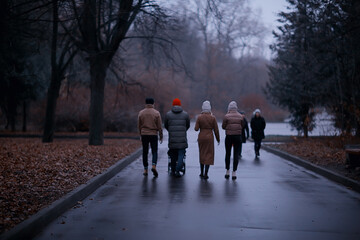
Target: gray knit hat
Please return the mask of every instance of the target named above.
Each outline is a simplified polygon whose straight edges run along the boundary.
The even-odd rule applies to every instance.
[[[202,105],[202,112],[211,112],[211,106],[210,101],[204,101]]]
[[[228,111],[233,110],[238,110],[237,103],[235,101],[231,101],[228,106]]]

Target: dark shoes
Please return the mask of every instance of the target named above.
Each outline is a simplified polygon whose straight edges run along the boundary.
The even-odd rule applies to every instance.
[[[209,179],[208,175],[206,175],[200,174],[199,176],[200,178],[205,180]]]
[[[229,179],[230,175],[230,171],[228,170],[226,170],[225,179]]]
[[[151,170],[155,178],[159,177],[158,176],[158,173],[156,169],[154,168],[151,169]],[[144,170],[143,174],[144,176],[148,176],[148,170]]]
[[[175,176],[176,178],[180,178],[181,176],[181,174],[177,171],[176,173],[175,171]]]
[[[155,178],[159,177],[158,176],[158,173],[156,169],[154,168],[152,168],[151,171],[152,171]]]
[[[234,170],[232,173],[232,180],[236,180],[237,179],[236,172]]]

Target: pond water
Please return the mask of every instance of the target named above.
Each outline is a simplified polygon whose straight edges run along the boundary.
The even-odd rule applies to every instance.
[[[330,116],[326,111],[324,111],[315,115],[315,123],[316,127],[310,132],[309,131],[309,136],[330,136],[339,135],[340,131],[334,127],[334,126],[331,114]],[[295,135],[295,136],[299,135],[298,131],[297,130],[292,128],[290,124],[285,119],[285,122],[277,123],[268,123],[264,133],[267,135]]]
[[[299,134],[297,130],[292,128],[290,124],[286,122],[279,122],[277,123],[270,122],[266,123],[265,135],[293,136],[298,136]],[[316,128],[311,132],[309,132],[309,136],[330,136],[339,135],[339,131],[335,128],[333,126],[332,122],[327,120],[323,120],[321,121],[317,121],[316,126]],[[224,135],[222,128],[222,122],[218,122],[219,129],[220,131],[220,135]],[[195,124],[195,122],[191,122],[191,127],[193,128]],[[250,124],[249,122],[249,129],[251,132]]]
[[[292,135],[296,136],[299,135],[297,130],[292,128],[290,124],[286,122],[281,122],[283,123],[267,123],[265,131],[265,135]],[[327,120],[323,120],[325,121],[318,121],[316,125],[316,128],[311,132],[309,132],[309,136],[331,136],[338,135],[339,131],[333,127],[332,122]]]

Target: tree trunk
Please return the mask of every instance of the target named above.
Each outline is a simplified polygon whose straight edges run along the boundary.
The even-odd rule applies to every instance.
[[[355,135],[356,133],[356,137],[360,137],[360,123],[358,120],[357,124],[356,129]]]
[[[90,58],[90,67],[91,89],[90,112],[89,121],[90,119],[89,141],[89,145],[103,145],[104,141],[103,140],[103,115],[104,95],[105,79],[108,66],[104,57],[97,55]]]
[[[9,115],[10,117],[8,110],[7,112],[7,108],[4,108],[4,112],[6,117],[6,122],[5,129],[8,130],[10,125],[10,120]]]
[[[27,131],[27,105],[25,99],[23,102],[23,122],[22,131],[25,132]]]
[[[10,126],[11,131],[14,132],[16,131],[16,127],[17,109],[17,104],[15,96],[15,94],[12,94],[8,99],[8,123]]]
[[[306,114],[305,119],[304,117],[303,125],[304,137],[307,138],[308,138],[309,127],[311,122],[309,115],[310,114]],[[309,110],[306,106],[306,112],[309,112]]]
[[[304,135],[305,138],[308,138],[308,126],[304,125],[303,127]]]
[[[55,116],[57,99],[59,95],[59,92],[61,83],[61,79],[59,76],[57,61],[57,46],[58,24],[58,0],[53,0],[53,27],[52,32],[51,55],[51,80],[50,85],[48,89],[47,100],[45,120],[44,130],[42,142],[53,142],[55,123]]]
[[[14,132],[16,131],[16,118],[15,114],[12,114],[10,117],[10,121],[11,131]]]
[[[55,117],[57,101],[59,94],[61,84],[61,80],[57,75],[55,68],[52,72],[51,81],[48,91],[47,98],[45,121],[43,137],[42,141],[45,142],[51,142],[53,141],[55,125]]]

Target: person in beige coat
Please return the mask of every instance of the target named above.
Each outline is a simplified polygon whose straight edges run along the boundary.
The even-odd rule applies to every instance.
[[[156,169],[157,159],[158,143],[158,134],[160,139],[159,139],[161,144],[163,139],[162,124],[161,117],[159,112],[154,109],[154,98],[146,98],[145,102],[146,104],[144,109],[139,112],[138,119],[138,128],[141,138],[143,149],[143,161],[144,171],[143,175],[146,176],[148,175],[148,161],[149,143],[151,147],[152,157],[152,167],[151,171],[154,173],[154,177],[158,177],[158,173]]]
[[[218,144],[220,141],[218,126],[215,116],[211,112],[211,106],[209,101],[205,101],[202,105],[202,112],[197,118],[195,126],[195,131],[200,131],[198,138],[199,153],[200,167],[201,172],[200,177],[208,180],[208,173],[210,165],[214,165],[214,133]],[[205,175],[204,172],[204,167],[205,169]]]

